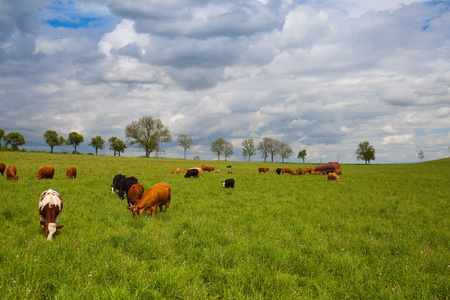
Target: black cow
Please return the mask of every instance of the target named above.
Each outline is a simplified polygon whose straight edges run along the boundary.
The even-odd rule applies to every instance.
[[[235,180],[233,179],[227,179],[223,182],[222,183],[224,188],[234,188]]]
[[[113,184],[111,186],[111,192],[114,192],[115,190],[119,190],[119,184],[122,179],[126,178],[127,177],[123,174],[117,174],[119,175],[115,175],[115,177],[113,179]]]
[[[119,190],[118,195],[123,201],[125,193],[127,193],[130,188],[135,184],[139,182],[138,181],[135,177],[131,176],[129,177],[127,177],[121,180],[119,184]]]
[[[277,168],[276,171],[277,174],[280,175],[282,170],[281,168]]]
[[[184,176],[185,176],[185,178],[193,177],[198,178],[198,174],[199,174],[197,169],[189,169]]]

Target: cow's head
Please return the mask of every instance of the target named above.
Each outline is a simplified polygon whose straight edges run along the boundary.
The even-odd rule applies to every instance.
[[[143,209],[138,207],[138,205],[134,205],[130,207],[131,210],[133,214],[133,217],[137,215],[137,216],[141,216],[141,215],[143,211]]]
[[[56,230],[61,228],[65,225],[57,225],[54,223],[48,223],[41,221],[40,220],[40,224],[43,229],[44,227],[44,236],[48,239],[46,240],[51,240],[52,237],[56,231]]]

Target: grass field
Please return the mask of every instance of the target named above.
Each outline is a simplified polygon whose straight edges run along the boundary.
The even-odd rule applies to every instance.
[[[1,202],[0,215],[0,299],[352,299],[448,299],[450,294],[450,159],[413,164],[383,165],[341,165],[343,173],[339,182],[326,181],[326,176],[275,175],[276,167],[313,167],[314,164],[228,162],[93,156],[61,154],[0,152],[0,162],[17,166],[19,181],[7,181],[6,176],[0,177]],[[167,182],[172,188],[172,199],[169,210],[152,217],[133,218],[125,202],[109,191],[113,176],[119,173],[135,176],[147,188],[158,182]],[[39,225],[38,204],[40,194],[49,187],[59,192],[65,204],[58,223],[64,226],[50,243],[46,240]],[[220,169],[222,173],[208,173],[197,179],[169,173],[171,168],[199,167],[202,163]],[[53,180],[36,180],[37,169],[44,165],[50,165],[57,169]],[[65,177],[65,171],[70,165],[78,168],[78,177],[72,181]],[[237,181],[234,189],[224,189],[220,181],[232,177]],[[271,173],[252,175],[260,166],[269,167]],[[226,174],[226,165],[232,165],[233,175]]]

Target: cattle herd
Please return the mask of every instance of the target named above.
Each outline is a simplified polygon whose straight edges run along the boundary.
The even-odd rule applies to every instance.
[[[141,216],[144,212],[155,217],[159,206],[160,211],[167,211],[171,200],[171,187],[165,182],[158,183],[149,188],[144,193],[144,188],[142,184],[138,183],[138,179],[132,176],[128,177],[123,174],[119,174],[113,177],[113,183],[111,186],[111,192],[116,192],[119,197],[123,200],[126,193],[128,207],[132,212],[134,216]],[[44,230],[44,236],[50,241],[57,229],[62,228],[64,225],[57,225],[58,218],[63,208],[63,201],[59,193],[51,189],[45,191],[40,195],[39,204],[40,225]],[[279,175],[287,174],[294,175],[328,175],[327,180],[338,181],[342,172],[338,163],[318,164],[315,169],[309,168],[298,168],[295,172],[290,168],[277,168],[275,172]],[[213,172],[215,167],[206,166],[202,164],[202,168],[195,168],[185,169],[183,172],[185,178],[198,178],[203,175],[203,172]],[[14,165],[6,167],[6,163],[0,163],[0,172],[2,176],[6,173],[8,180],[18,180],[17,169]],[[38,174],[35,176],[37,180],[44,179],[53,179],[55,169],[50,166],[43,166],[38,169]],[[69,167],[66,172],[67,178],[72,179],[76,178],[78,170],[74,167]],[[235,180],[231,178],[222,182],[223,188],[234,188],[235,184]],[[269,168],[259,167],[258,173],[269,173]],[[181,173],[181,168],[172,168],[171,173],[176,174]],[[229,169],[228,174],[234,173]],[[214,171],[220,174],[220,170]]]

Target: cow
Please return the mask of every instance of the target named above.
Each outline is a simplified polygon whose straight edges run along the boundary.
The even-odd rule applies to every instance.
[[[202,168],[190,168],[190,170],[196,169],[197,171],[198,169],[198,176],[202,176],[203,178],[203,172]]]
[[[39,168],[38,173],[39,174],[35,175],[36,179],[40,180],[41,179],[53,179],[54,174],[55,170],[53,167],[49,166],[43,166]]]
[[[6,164],[4,163],[0,163],[0,172],[3,177],[6,168]]]
[[[198,176],[199,174],[197,169],[191,169],[187,170],[184,176],[186,178],[188,178],[193,177],[198,178]]]
[[[276,171],[277,174],[280,175],[282,170],[281,168],[277,168]]]
[[[282,168],[281,173],[281,175],[285,175],[283,174],[286,173],[293,175],[294,173],[294,171],[290,168]]]
[[[336,181],[340,180],[339,179],[339,176],[335,173],[334,172],[330,172],[329,174],[328,172],[328,176],[327,181],[331,180]]]
[[[299,169],[296,169],[296,174],[298,175],[302,175],[303,174],[303,170],[301,168],[297,168]]]
[[[66,172],[66,175],[68,179],[72,179],[76,178],[77,174],[77,169],[74,167],[69,167]]]
[[[227,179],[223,182],[222,183],[223,187],[226,188],[234,188],[235,180],[231,178],[232,179]]]
[[[131,177],[122,178],[118,185],[119,186],[119,190],[117,193],[119,197],[123,200],[124,198],[125,193],[128,193],[129,189],[135,184],[139,182],[138,181],[136,177],[130,176]]]
[[[230,170],[228,170],[228,174],[233,174],[234,172]]]
[[[10,180],[18,180],[19,177],[17,175],[17,168],[14,166],[8,166],[6,170],[7,179]]]
[[[310,174],[312,173],[310,172],[314,170],[311,168],[304,168],[304,172],[306,175],[307,173]]]
[[[204,171],[208,171],[209,172],[214,171],[214,167],[206,166],[205,167],[202,163],[202,170]]]
[[[119,190],[119,184],[122,179],[126,178],[127,177],[123,174],[117,174],[113,179],[113,184],[111,186],[111,190],[112,194],[115,190]]]
[[[269,168],[259,167],[258,169],[259,173],[260,175],[260,173],[264,173],[269,172]]]
[[[180,173],[181,169],[182,168],[178,168],[176,169],[175,170],[176,175],[177,174]]]
[[[340,169],[336,169],[336,174],[338,175],[342,175],[342,170]]]
[[[136,183],[129,189],[127,193],[127,197],[128,207],[130,207],[133,205],[137,204],[138,202],[142,197],[144,192],[144,188],[142,184],[138,183]]]
[[[233,166],[229,165],[225,168],[231,168]]]
[[[310,174],[313,175],[323,175],[323,172],[319,171],[312,170]]]
[[[172,168],[170,172],[173,174],[175,172],[175,168]]]
[[[40,196],[39,204],[40,224],[43,229],[44,227],[44,236],[50,241],[56,230],[62,228],[64,225],[57,225],[58,218],[63,208],[63,202],[59,193],[51,189],[50,189],[43,192]]]
[[[133,216],[141,216],[144,211],[153,216],[157,214],[157,208],[159,207],[161,212],[164,205],[165,205],[165,212],[169,207],[171,199],[171,187],[167,183],[163,182],[157,184],[146,190],[142,197],[138,202],[138,203],[132,206],[131,209],[133,213]]]

